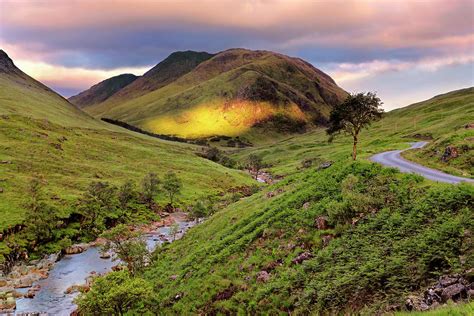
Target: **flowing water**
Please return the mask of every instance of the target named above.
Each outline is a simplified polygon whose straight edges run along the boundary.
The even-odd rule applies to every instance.
[[[77,293],[71,294],[65,294],[65,292],[70,286],[84,284],[93,271],[99,274],[111,271],[112,267],[118,263],[108,259],[101,259],[98,247],[92,247],[79,254],[65,256],[53,266],[48,277],[37,282],[41,287],[33,299],[23,298],[17,300],[16,314],[31,313],[46,313],[49,315],[68,315],[76,309],[76,305],[72,302]],[[149,249],[153,249],[165,240],[171,241],[170,228],[165,226],[158,229],[152,233],[145,235]],[[194,223],[185,221],[175,218],[175,221],[179,224],[181,233],[176,236],[179,239],[187,229],[191,227]],[[25,292],[29,289],[22,289]]]

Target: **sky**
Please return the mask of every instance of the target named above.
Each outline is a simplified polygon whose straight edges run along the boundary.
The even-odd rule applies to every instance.
[[[216,52],[235,47],[270,50],[304,59],[330,75],[343,88],[350,92],[375,91],[381,98],[387,110],[407,105],[449,91],[474,85],[474,0],[234,0],[147,0],[124,1],[120,0],[0,0],[0,48],[6,51],[20,69],[67,97],[75,94],[106,78],[123,73],[140,75],[175,51],[190,50]]]

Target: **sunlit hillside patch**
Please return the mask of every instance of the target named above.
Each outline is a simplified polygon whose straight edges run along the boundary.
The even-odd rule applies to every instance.
[[[296,104],[290,104],[285,106],[277,107],[267,102],[256,102],[239,100],[227,101],[218,101],[202,104],[192,108],[173,114],[156,117],[146,121],[142,124],[144,128],[153,132],[161,134],[177,135],[183,137],[191,138],[218,135],[235,136],[242,135],[257,123],[270,118],[275,115],[280,114],[296,120],[308,121],[305,115]]]

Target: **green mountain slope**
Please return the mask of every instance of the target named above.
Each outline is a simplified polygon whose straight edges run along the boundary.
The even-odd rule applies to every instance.
[[[23,221],[25,203],[27,202],[27,186],[33,176],[42,178],[50,201],[62,209],[72,201],[93,181],[108,181],[118,185],[129,179],[138,184],[146,173],[155,172],[161,176],[169,170],[175,171],[185,184],[179,203],[186,204],[198,197],[216,194],[226,191],[233,187],[253,183],[250,177],[241,172],[227,168],[196,156],[197,147],[189,145],[164,141],[131,132],[97,120],[81,111],[45,86],[25,74],[15,67],[6,54],[2,53],[0,62],[0,189],[0,233]],[[165,197],[161,196],[158,200],[164,203]],[[70,210],[64,209],[65,217]]]
[[[67,99],[73,104],[80,108],[81,108],[102,102],[109,98],[115,93],[121,89],[135,81],[138,77],[132,74],[123,74],[105,80],[93,86],[89,89]]]
[[[47,87],[27,75],[15,66],[13,62],[3,50],[0,50],[0,114],[15,114],[19,113],[34,118],[46,118],[50,121],[65,126],[69,126],[102,128],[105,126],[78,109],[62,97]]]
[[[411,293],[421,293],[441,275],[466,271],[474,266],[474,251],[471,232],[474,225],[474,186],[467,184],[453,185],[433,183],[415,175],[404,174],[363,160],[376,152],[405,147],[421,133],[431,133],[435,139],[473,119],[470,101],[472,90],[468,89],[454,92],[404,109],[391,112],[361,136],[361,162],[351,162],[351,140],[343,137],[330,144],[323,130],[319,130],[251,148],[240,149],[233,153],[240,161],[253,152],[261,155],[272,171],[287,175],[284,179],[270,186],[263,191],[232,204],[189,231],[184,238],[158,250],[150,267],[137,277],[154,288],[150,296],[135,299],[133,312],[146,312],[168,314],[294,314],[298,315],[323,314],[383,314],[395,309],[404,310],[406,297]],[[108,300],[108,288],[94,288],[85,297],[89,307]],[[326,169],[319,169],[320,163],[331,160],[333,165]],[[413,120],[422,112],[426,112],[414,124]],[[312,158],[313,166],[302,164]]]
[[[118,102],[140,96],[160,88],[170,83],[191,71],[201,63],[212,57],[213,55],[205,52],[184,51],[180,52],[174,52],[161,62],[147,72],[131,85],[119,91],[112,99]]]
[[[293,132],[303,130],[305,126],[323,123],[327,118],[331,108],[342,100],[347,95],[330,77],[302,60],[266,51],[253,51],[242,49],[232,49],[217,54],[211,58],[202,62],[186,74],[144,95],[130,99],[121,95],[133,95],[132,89],[140,83],[139,79],[103,103],[85,109],[95,117],[108,117],[124,121],[153,132],[164,134],[174,134],[187,137],[196,137],[214,135],[243,135],[251,131],[252,127],[268,128],[282,132]]]

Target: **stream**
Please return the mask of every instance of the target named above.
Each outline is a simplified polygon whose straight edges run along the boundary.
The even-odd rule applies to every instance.
[[[81,253],[72,255],[66,255],[52,267],[47,278],[39,281],[33,285],[41,285],[40,289],[32,299],[26,298],[21,298],[16,301],[16,306],[15,315],[20,315],[30,313],[53,315],[69,315],[78,307],[72,302],[78,293],[65,294],[65,292],[70,286],[75,285],[85,284],[87,279],[92,273],[103,274],[110,271],[118,262],[111,259],[101,259],[98,247],[91,247]],[[170,226],[165,226],[145,234],[146,239],[149,249],[152,250],[166,240],[171,241],[170,230]],[[175,213],[170,215],[180,227],[180,233],[176,235],[177,239],[182,237],[187,229],[193,226],[194,222],[186,221],[184,214]],[[21,289],[21,293],[26,293],[28,289]]]

